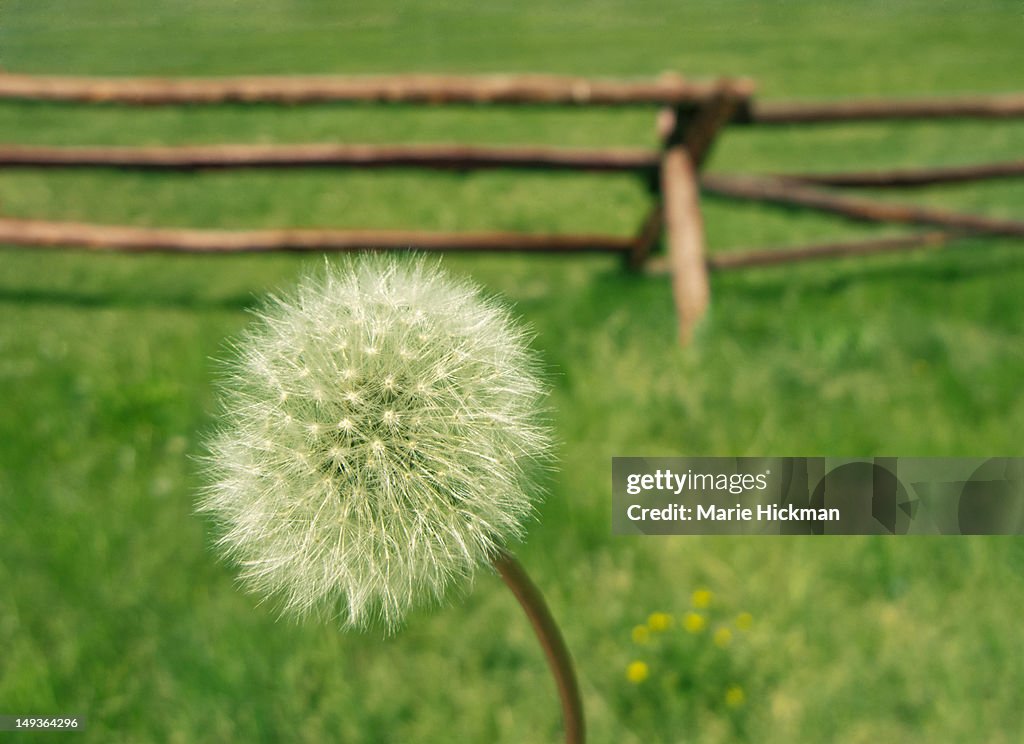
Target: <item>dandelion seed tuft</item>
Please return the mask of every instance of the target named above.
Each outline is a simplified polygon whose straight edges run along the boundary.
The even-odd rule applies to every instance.
[[[467,579],[505,543],[520,536],[538,491],[532,475],[548,457],[551,436],[539,414],[545,393],[527,335],[500,304],[482,297],[477,287],[451,278],[430,262],[376,255],[358,257],[305,278],[292,295],[271,301],[239,343],[222,387],[222,427],[208,445],[207,471],[210,483],[198,506],[219,523],[221,551],[239,566],[242,582],[256,593],[279,600],[284,613],[323,611],[338,615],[345,626],[365,626],[378,621],[393,630],[414,607],[440,599],[453,583]]]

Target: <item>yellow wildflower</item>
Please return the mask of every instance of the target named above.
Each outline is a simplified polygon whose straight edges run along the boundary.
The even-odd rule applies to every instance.
[[[732,685],[727,690],[725,696],[725,702],[729,707],[736,708],[743,706],[745,702],[745,694],[743,689],[738,685]]]
[[[725,648],[730,645],[732,638],[732,633],[727,627],[720,627],[715,632],[713,638],[715,645],[721,648]]]
[[[632,631],[632,641],[640,646],[649,642],[650,635],[648,627],[644,625],[636,625]]]
[[[747,612],[742,612],[737,615],[735,622],[736,626],[741,630],[746,631],[750,629],[753,623],[753,617],[751,613]]]
[[[703,616],[695,612],[688,612],[683,619],[683,627],[687,632],[695,634],[700,632],[705,628],[706,620]]]
[[[645,681],[649,675],[649,667],[645,662],[637,660],[629,664],[626,671],[626,676],[629,682],[635,684],[639,684]]]
[[[648,626],[651,631],[658,632],[665,631],[671,627],[673,619],[671,615],[663,612],[654,612],[649,617],[647,623]]]
[[[699,609],[703,609],[709,607],[713,598],[713,594],[709,589],[701,588],[693,592],[691,599],[693,606]]]

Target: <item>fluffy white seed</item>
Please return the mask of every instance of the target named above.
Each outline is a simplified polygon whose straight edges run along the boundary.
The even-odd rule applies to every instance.
[[[323,609],[339,615],[345,625],[363,626],[378,620],[392,630],[414,606],[440,598],[454,581],[465,580],[505,542],[520,535],[537,490],[530,474],[547,458],[551,439],[539,413],[545,392],[526,335],[500,305],[482,297],[476,286],[453,279],[425,260],[364,255],[305,278],[292,296],[272,300],[240,342],[223,386],[223,425],[209,445],[208,472],[210,483],[198,506],[216,520],[221,530],[219,546],[240,567],[242,580],[257,593],[280,599],[284,610],[300,614]]]

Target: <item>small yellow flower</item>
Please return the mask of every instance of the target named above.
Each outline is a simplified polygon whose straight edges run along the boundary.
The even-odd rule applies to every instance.
[[[626,676],[629,682],[635,684],[639,684],[645,681],[649,675],[649,667],[645,662],[637,660],[629,664],[626,671]]]
[[[671,615],[663,612],[654,612],[648,617],[647,625],[651,631],[658,632],[665,631],[671,627],[673,619]]]
[[[744,705],[745,701],[745,694],[743,689],[738,685],[732,685],[727,690],[725,696],[725,701],[728,707],[738,708]]]
[[[753,621],[753,617],[751,613],[747,612],[742,612],[737,615],[735,622],[737,628],[741,630],[746,631],[752,627]]]
[[[695,634],[700,632],[706,627],[706,619],[698,613],[694,612],[688,612],[683,618],[683,627],[687,632]]]
[[[717,647],[724,649],[730,645],[732,638],[732,633],[727,627],[720,627],[714,632],[713,641]]]
[[[693,592],[691,599],[694,607],[699,609],[703,609],[709,607],[713,598],[713,594],[709,589],[701,588]]]
[[[650,637],[650,633],[648,627],[644,625],[636,625],[632,631],[632,639],[634,643],[639,645],[648,644]]]

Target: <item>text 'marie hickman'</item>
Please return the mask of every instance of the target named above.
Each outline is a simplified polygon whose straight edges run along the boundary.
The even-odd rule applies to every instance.
[[[627,509],[627,516],[630,521],[826,521],[840,521],[839,508],[799,508],[792,504],[759,504],[753,507],[737,503],[733,508],[714,503],[686,505],[677,503],[652,508],[632,503]],[[651,491],[679,495],[684,492],[725,492],[736,495],[752,491],[763,491],[767,489],[770,470],[755,474],[698,473],[691,470],[679,473],[666,469],[648,473],[632,473],[627,476],[626,490],[629,495],[636,495]]]

